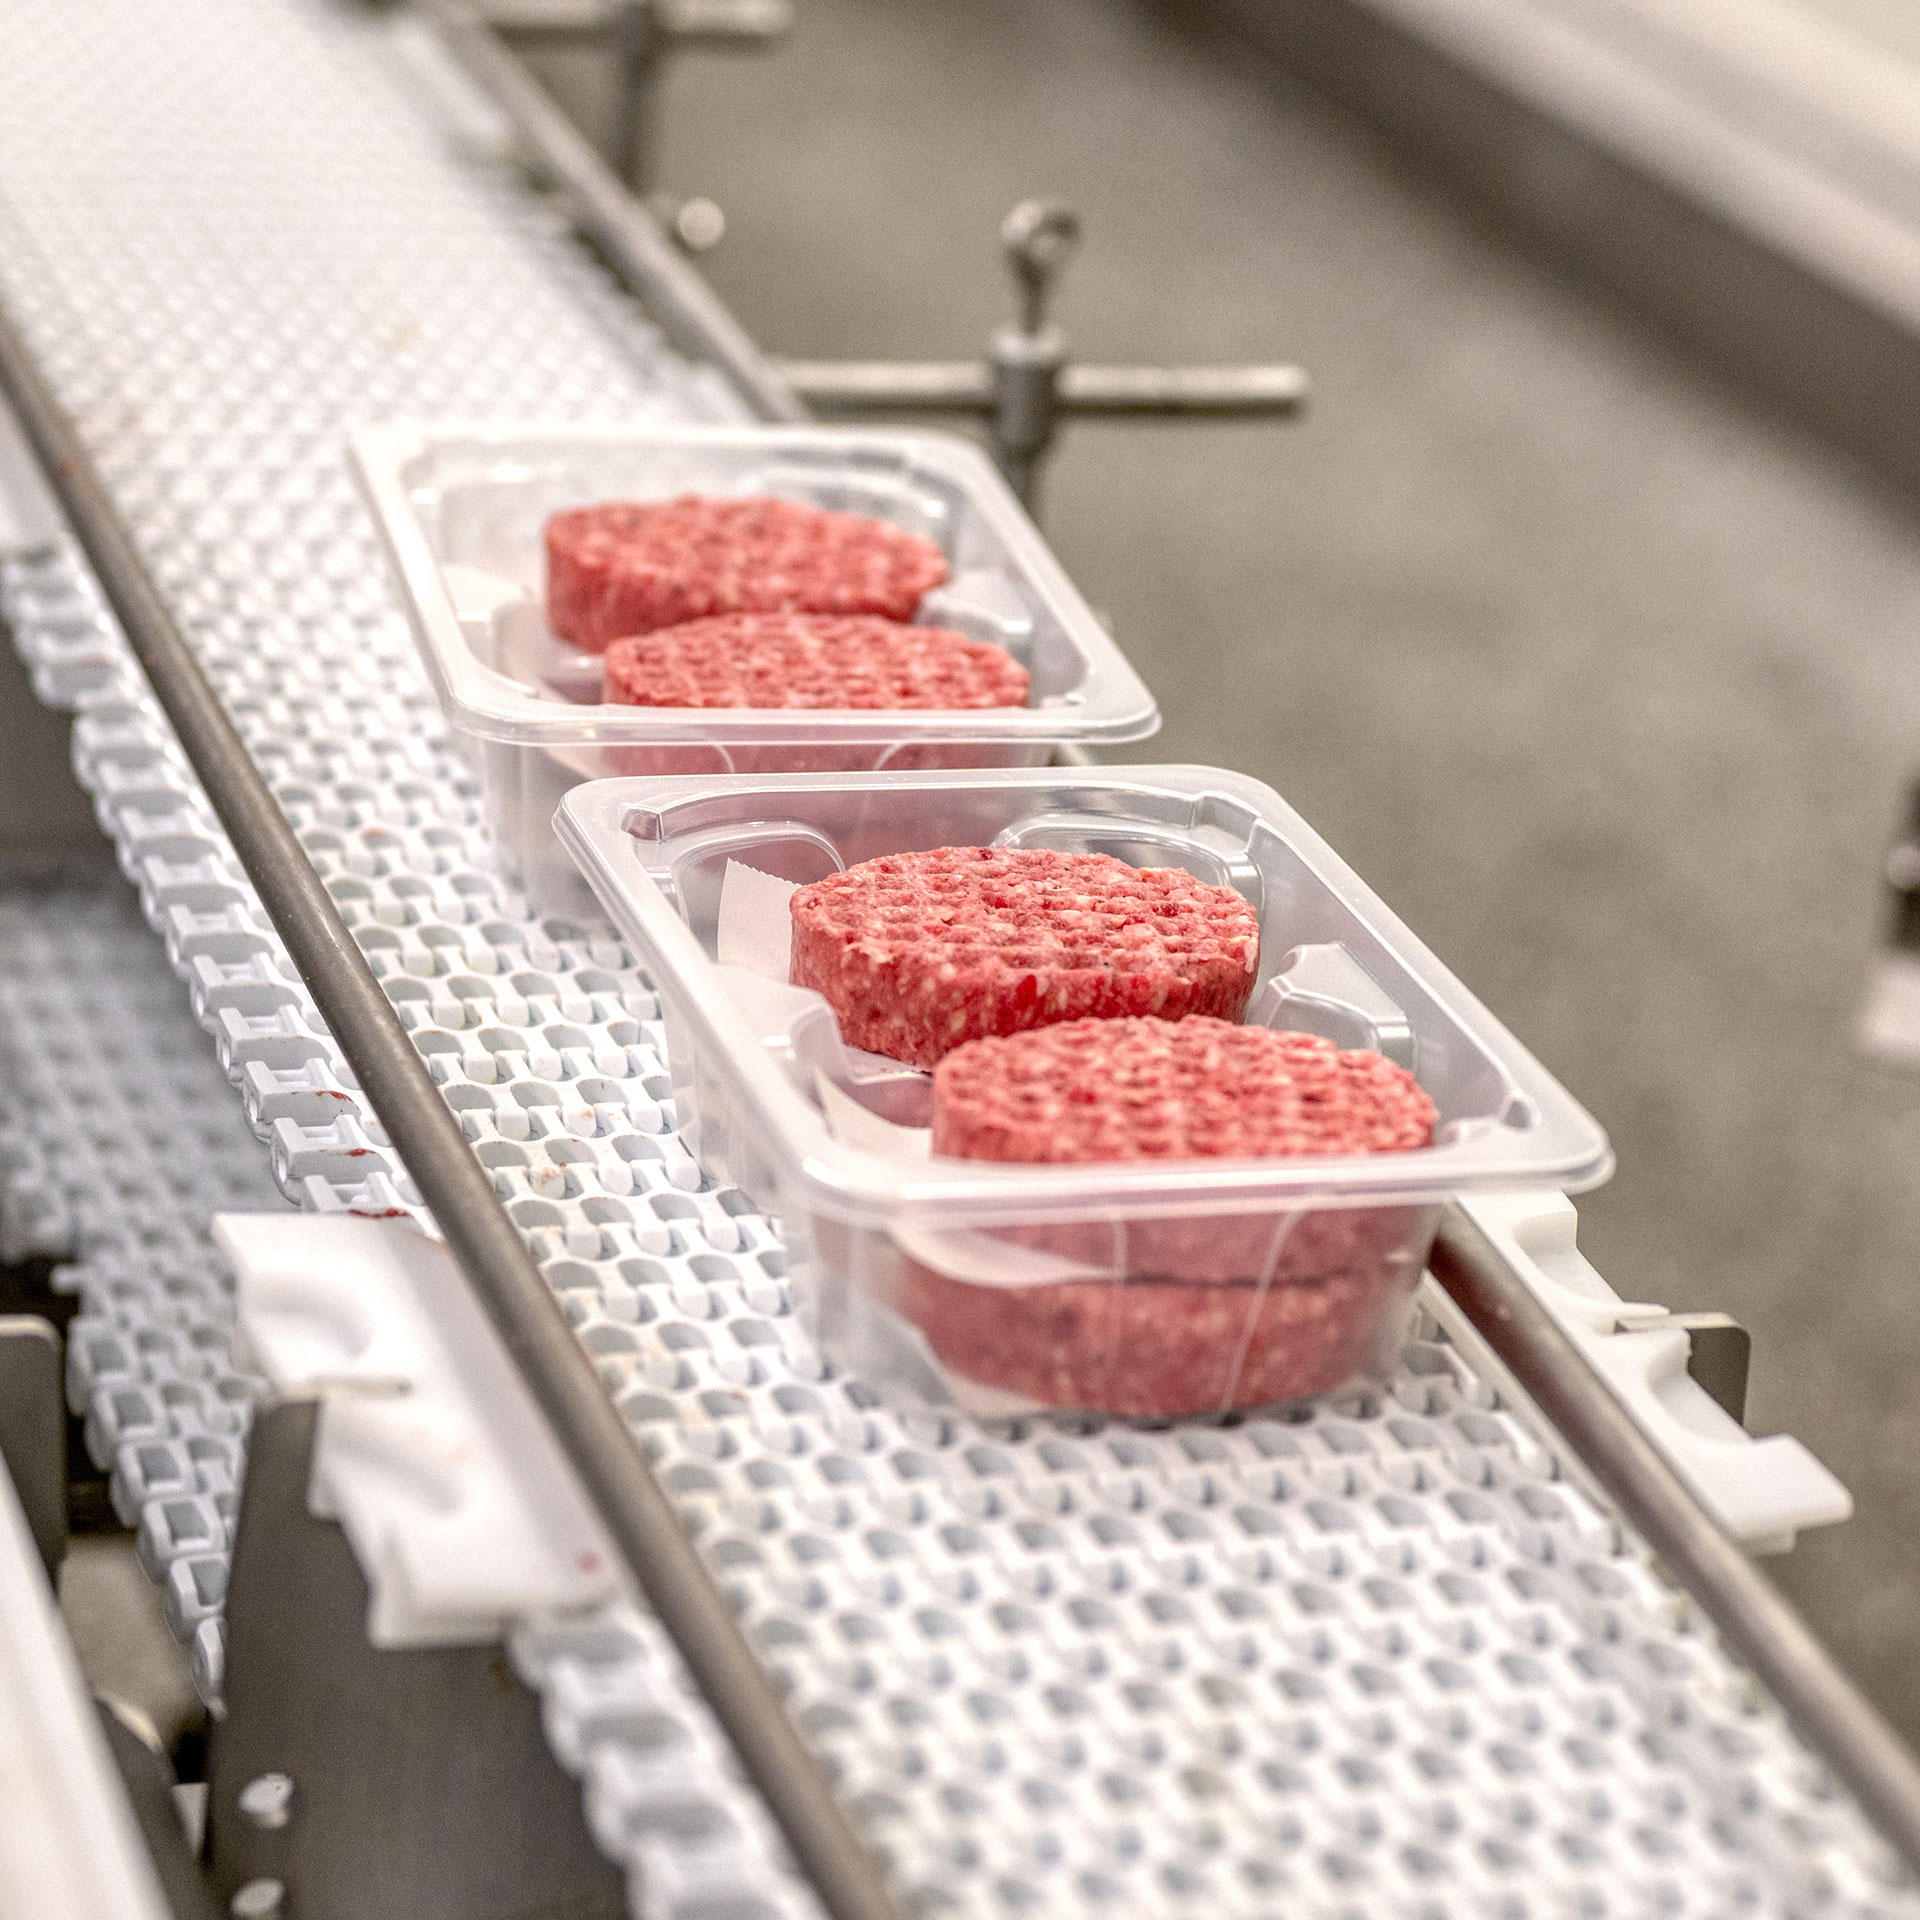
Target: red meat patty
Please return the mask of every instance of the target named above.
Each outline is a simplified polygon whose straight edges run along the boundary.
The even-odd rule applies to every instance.
[[[687,495],[665,502],[601,504],[557,513],[546,524],[549,624],[557,635],[593,652],[603,652],[611,640],[724,613],[805,611],[909,619],[926,593],[948,578],[947,562],[936,542],[883,521],[765,497],[719,499]]]
[[[909,1260],[899,1305],[953,1371],[1044,1403],[1168,1417],[1327,1392],[1366,1364],[1418,1273],[1432,1225],[1431,1208],[1397,1206],[1054,1223],[1007,1230],[1008,1241],[1113,1272],[1115,1277],[1024,1287],[989,1286],[950,1278]],[[1409,1150],[1430,1145],[1437,1110],[1409,1074],[1384,1058],[1314,1037],[1199,1018],[1179,1022],[1086,1020],[960,1047],[934,1073],[933,1151],[959,1157],[1032,1163],[1205,1157],[1312,1156]]]
[[[1333,1391],[1384,1357],[1381,1350],[1396,1329],[1393,1310],[1411,1288],[1422,1255],[1415,1256],[1403,1280],[1373,1274],[1331,1273],[1318,1282],[1228,1287],[1145,1281],[1088,1281],[1024,1288],[988,1287],[951,1279],[908,1261],[896,1307],[923,1332],[941,1363],[959,1376],[1045,1404],[1143,1418],[1173,1418],[1267,1405]]]
[[[1240,894],[1176,868],[1141,870],[1103,854],[975,847],[910,852],[873,859],[800,889],[792,896],[792,980],[826,996],[849,1044],[928,1068],[965,1041],[1086,1018],[1150,1015],[1167,1022],[1203,1013],[1237,1020],[1251,994],[1258,948],[1258,918]]]
[[[1411,1074],[1373,1051],[1343,1051],[1321,1036],[1234,1024],[1198,1015],[1180,1022],[1086,1019],[969,1043],[942,1061],[933,1079],[933,1152],[957,1157],[1021,1163],[1067,1163],[1154,1158],[1295,1156],[1403,1150],[1429,1145],[1437,1110]]]
[[[616,703],[675,708],[830,709],[979,709],[1023,706],[1030,675],[1004,648],[945,629],[906,625],[880,616],[803,613],[729,613],[612,641],[606,650],[605,699]]]

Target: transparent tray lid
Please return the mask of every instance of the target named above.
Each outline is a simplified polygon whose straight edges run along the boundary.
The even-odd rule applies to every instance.
[[[429,673],[449,717],[462,729],[492,740],[551,747],[696,741],[748,745],[962,742],[1110,744],[1146,738],[1160,724],[1156,704],[993,467],[970,443],[940,432],[800,427],[471,428],[438,426],[365,428],[352,437],[353,464],[382,536]],[[924,599],[918,618],[1006,646],[1031,672],[1028,706],[962,711],[647,708],[599,701],[600,659],[554,638],[545,624],[543,527],[554,511],[599,501],[665,499],[689,492],[726,496],[765,493],[882,518],[933,538],[946,552],[952,577]]]
[[[586,782],[566,795],[555,828],[701,1055],[701,1072],[724,1090],[734,1125],[751,1125],[757,1151],[821,1211],[850,1221],[955,1227],[1085,1217],[1091,1202],[1116,1217],[1300,1207],[1417,1204],[1471,1189],[1540,1185],[1580,1191],[1606,1179],[1613,1161],[1603,1130],[1274,791],[1235,772],[1177,766],[874,774],[645,778]],[[913,1071],[844,1050],[825,1001],[805,990],[734,978],[713,957],[728,862],[801,883],[889,851],[982,843],[1107,852],[1137,865],[1178,865],[1242,891],[1261,915],[1261,952],[1249,1020],[1325,1033],[1345,1045],[1372,1045],[1411,1066],[1441,1112],[1437,1144],[1414,1152],[1320,1158],[1218,1159],[1031,1166],[875,1153],[829,1123],[820,1081],[885,1115]]]

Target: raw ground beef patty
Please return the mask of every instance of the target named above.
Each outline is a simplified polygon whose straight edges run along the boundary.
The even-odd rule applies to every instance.
[[[1393,1308],[1413,1286],[1417,1262],[1401,1277],[1334,1272],[1313,1283],[1232,1288],[1147,1280],[1077,1282],[1025,1288],[988,1287],[952,1279],[909,1260],[895,1307],[923,1333],[941,1364],[960,1377],[1049,1406],[1099,1411],[1134,1418],[1175,1418],[1267,1405],[1333,1391],[1375,1363]]]
[[[910,619],[924,595],[947,580],[947,562],[936,542],[880,520],[767,497],[717,499],[687,494],[665,502],[605,503],[556,513],[545,525],[548,621],[555,634],[593,652],[605,651],[609,641],[723,613],[804,611]]]
[[[609,702],[667,708],[840,709],[985,709],[1024,706],[1029,686],[1028,673],[1004,648],[938,627],[911,626],[879,616],[806,613],[743,613],[716,616],[611,641],[605,655],[605,697]]]
[[[1232,888],[1207,884],[1181,868],[1135,869],[1108,855],[974,846],[910,852],[870,860],[796,891],[792,898],[792,981],[825,995],[849,1044],[928,1068],[965,1041],[1080,1019],[1148,1015],[1172,1022],[1199,1013],[1238,1019],[1252,991],[1259,927],[1252,907]]]
[[[1015,1288],[953,1279],[908,1260],[898,1307],[920,1328],[942,1363],[967,1378],[1053,1404],[1142,1416],[1173,1416],[1302,1397],[1336,1387],[1370,1360],[1388,1312],[1416,1278],[1432,1210],[1417,1207],[1371,1207],[1038,1225],[1005,1231],[1007,1241],[1090,1266],[1120,1269],[1115,1276]],[[934,1073],[933,1150],[939,1155],[1031,1163],[1198,1157],[1317,1156],[1416,1149],[1430,1144],[1436,1109],[1408,1073],[1375,1053],[1340,1050],[1322,1038],[1202,1019],[1082,1021],[960,1047]]]

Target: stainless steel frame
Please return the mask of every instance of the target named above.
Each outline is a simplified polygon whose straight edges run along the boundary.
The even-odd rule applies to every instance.
[[[641,301],[673,345],[690,356],[717,365],[759,419],[800,422],[810,417],[791,389],[703,281],[693,273],[647,209],[628,190],[467,0],[418,0],[452,54],[509,120],[535,167],[570,198],[576,223]]]
[[[12,318],[0,311],[0,389],[16,409],[104,592],[278,933],[636,1579],[680,1650],[829,1912],[846,1920],[895,1915],[896,1907],[730,1613],[647,1461],[616,1412],[525,1246],[159,593],[73,425],[45,381]],[[1433,1269],[1473,1327],[1679,1578],[1911,1866],[1920,1872],[1920,1766],[1752,1565],[1713,1524],[1538,1303],[1462,1215],[1446,1221]],[[543,170],[575,199],[583,225],[678,346],[720,366],[763,418],[803,417],[794,396],[606,168],[461,0],[425,0],[450,45],[510,118]]]
[[[992,334],[987,356],[980,363],[782,362],[779,375],[811,406],[830,413],[933,411],[980,419],[987,429],[996,463],[1029,511],[1038,514],[1040,476],[1063,420],[1075,416],[1144,419],[1245,419],[1294,417],[1306,406],[1310,382],[1301,367],[1285,364],[1207,367],[1071,365],[1066,336],[1049,318],[1053,283],[1080,240],[1080,217],[1062,202],[1038,199],[1016,204],[1001,226],[1001,243],[1017,292],[1017,316]]]
[[[612,146],[630,187],[637,195],[656,195],[661,185],[656,172],[657,86],[665,56],[681,48],[752,50],[775,45],[792,25],[790,0],[558,0],[491,0],[484,15],[486,24],[514,44],[530,48],[579,47],[611,49],[617,64],[619,83]]]

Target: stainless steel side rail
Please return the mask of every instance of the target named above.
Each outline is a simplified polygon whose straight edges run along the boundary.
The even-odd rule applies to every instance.
[[[374,1109],[646,1599],[668,1631],[827,1910],[837,1920],[899,1920],[900,1911],[739,1627],[633,1435],[620,1416],[412,1042],[142,562],[73,424],[46,383],[11,316],[0,310],[0,392],[11,402],[133,651],[265,909]]]
[[[1434,1277],[1612,1500],[1702,1608],[1733,1652],[1772,1693],[1802,1738],[1824,1757],[1878,1829],[1916,1872],[1920,1872],[1920,1761],[1840,1669],[1755,1563],[1718,1527],[1552,1316],[1459,1207],[1448,1208],[1429,1262]]]

